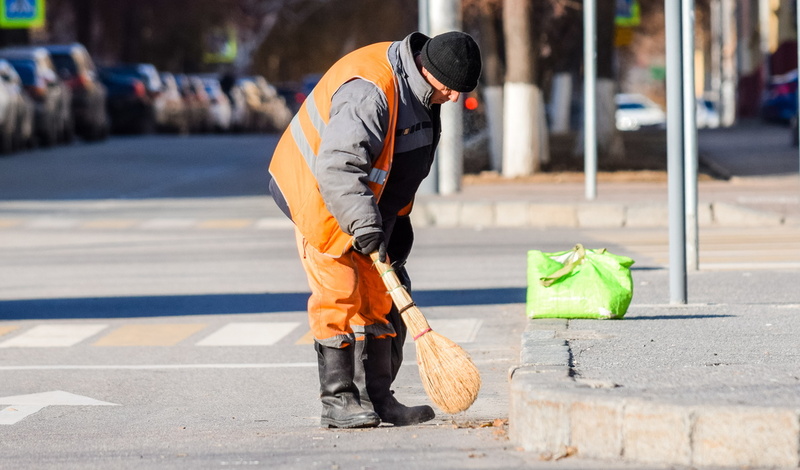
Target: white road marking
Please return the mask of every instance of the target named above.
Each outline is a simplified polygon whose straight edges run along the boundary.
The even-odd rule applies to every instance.
[[[105,329],[109,325],[101,324],[44,324],[33,327],[29,330],[24,332],[1,343],[0,348],[21,347],[62,347],[73,346]]]
[[[74,394],[62,391],[52,391],[39,393],[4,397],[0,397],[0,403],[11,405],[0,411],[0,425],[13,425],[28,416],[35,413],[48,406],[120,406],[116,404],[97,400],[87,397]]]
[[[93,365],[89,364],[81,365],[31,365],[9,366],[0,366],[0,371],[44,371],[67,370],[175,370],[198,369],[259,369],[292,368],[317,367],[317,362],[300,362],[296,363],[257,363],[203,364],[168,364],[114,365]]]
[[[199,346],[260,346],[273,345],[300,325],[300,322],[238,322],[236,323],[229,323],[202,340],[195,344]]]

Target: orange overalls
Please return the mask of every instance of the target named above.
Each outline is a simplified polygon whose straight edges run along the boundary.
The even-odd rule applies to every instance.
[[[311,294],[308,304],[309,321],[312,333],[319,344],[330,347],[343,347],[355,341],[355,333],[367,333],[378,337],[395,336],[394,329],[386,318],[393,303],[369,258],[352,250],[353,236],[342,231],[337,221],[327,209],[310,166],[320,147],[322,130],[328,124],[332,97],[341,85],[355,78],[364,79],[376,85],[387,98],[390,118],[382,152],[374,163],[368,186],[379,201],[392,162],[397,112],[397,96],[394,73],[387,55],[390,42],[363,47],[343,57],[326,73],[301,107],[277,145],[270,167],[270,173],[286,203],[295,226],[298,251],[308,278]]]

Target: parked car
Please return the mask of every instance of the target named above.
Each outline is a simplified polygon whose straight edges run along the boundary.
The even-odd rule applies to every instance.
[[[231,129],[235,132],[244,132],[249,130],[253,127],[251,123],[254,118],[252,111],[248,106],[246,94],[241,85],[237,83],[232,83],[226,93],[231,103],[232,110],[231,125]]]
[[[77,43],[60,45],[48,45],[44,47],[49,51],[57,71],[62,79],[71,89],[71,108],[77,134],[88,140],[102,140],[108,136],[110,124],[106,107],[107,91],[105,87],[100,81],[93,61],[88,52],[83,45]]]
[[[162,92],[165,97],[165,105],[166,121],[170,124],[163,128],[169,131],[181,133],[189,133],[189,123],[186,111],[186,107],[175,77],[172,73],[166,72],[160,73],[162,84]]]
[[[797,91],[798,81],[797,70],[793,70],[785,74],[773,76],[770,80],[762,100],[760,113],[762,118],[767,121],[782,123],[790,123],[791,118],[797,113],[798,101]]]
[[[140,79],[126,75],[114,73],[101,67],[99,74],[101,81],[107,88],[107,110],[111,120],[112,133],[146,133],[153,132],[155,128],[152,103],[144,84]]]
[[[720,126],[720,115],[715,103],[708,99],[698,97],[696,107],[696,123],[698,128],[716,128]]]
[[[645,128],[652,128],[663,129],[666,125],[666,115],[659,105],[643,95],[634,93],[623,93],[615,95],[616,110],[615,114],[616,128],[621,131],[634,131]]]
[[[7,60],[0,59],[0,153],[4,154],[13,151],[14,143],[18,120],[17,116],[20,105],[19,97],[22,91],[14,86],[10,79],[9,72],[14,69]]]
[[[226,132],[230,130],[232,117],[232,108],[231,103],[228,97],[223,91],[219,79],[215,77],[204,76],[200,77],[210,100],[210,106],[211,124],[214,131],[221,132]]]
[[[175,118],[168,110],[167,98],[163,92],[163,86],[159,72],[153,64],[143,63],[136,63],[132,64],[122,64],[104,68],[103,72],[107,77],[113,75],[120,77],[139,80],[142,84],[147,98],[145,101],[149,110],[139,116],[139,131],[147,133],[159,130],[170,129],[180,126],[180,122],[170,121]]]
[[[269,132],[281,132],[287,127],[293,116],[291,110],[282,96],[278,94],[277,89],[262,76],[257,76],[249,77],[256,85],[260,91],[261,97],[267,116],[267,126],[266,130]],[[314,87],[321,77],[315,79]]]
[[[208,132],[211,128],[211,103],[202,81],[198,78],[184,74],[177,74],[176,79],[185,104],[188,118],[190,132]]]
[[[3,126],[14,125],[10,143],[3,134],[0,148],[4,153],[9,150],[16,150],[29,147],[33,144],[34,133],[35,105],[32,98],[25,91],[21,78],[12,65],[4,59],[0,59],[0,80],[3,90],[8,93],[9,103],[9,113],[2,113],[7,117],[15,119],[3,120]]]
[[[0,57],[9,61],[14,67],[21,79],[26,91],[35,103],[35,133],[38,143],[44,146],[49,146],[61,141],[67,142],[71,141],[74,135],[74,129],[71,111],[71,92],[67,85],[59,78],[49,52],[45,48],[36,46],[23,46],[0,49]]]
[[[286,128],[292,117],[291,111],[284,100],[278,93],[276,89],[260,76],[246,76],[238,79],[237,84],[242,88],[248,108],[253,117],[249,130],[255,132],[279,132]]]

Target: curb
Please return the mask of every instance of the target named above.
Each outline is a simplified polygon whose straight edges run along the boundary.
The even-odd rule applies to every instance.
[[[800,466],[800,410],[792,408],[745,406],[717,406],[683,405],[628,396],[614,396],[612,384],[575,380],[570,373],[571,353],[567,341],[557,337],[557,331],[566,329],[567,319],[531,321],[522,336],[521,365],[511,371],[509,422],[509,438],[524,449],[550,458],[574,455],[582,458],[625,461],[638,463],[726,467],[767,467],[796,468]]]
[[[459,227],[476,228],[489,227],[516,228],[529,227],[536,228],[555,227],[578,228],[620,228],[625,227],[648,228],[663,228],[669,226],[669,213],[667,204],[652,203],[632,204],[604,203],[538,203],[523,201],[480,202],[479,201],[431,200],[417,202],[411,214],[413,225],[420,227],[433,227],[454,228]],[[698,206],[698,226],[703,227],[771,227],[800,225],[800,221],[777,213],[757,210],[728,203],[705,203]]]

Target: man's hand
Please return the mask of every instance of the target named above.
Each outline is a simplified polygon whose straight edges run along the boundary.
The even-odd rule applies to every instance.
[[[354,249],[360,253],[367,255],[377,251],[379,254],[379,260],[382,262],[386,262],[386,242],[384,233],[382,232],[372,232],[361,235],[355,238]]]

